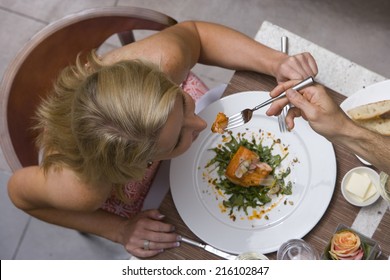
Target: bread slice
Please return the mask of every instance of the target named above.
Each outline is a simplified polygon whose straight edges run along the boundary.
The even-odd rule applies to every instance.
[[[384,101],[380,101],[367,104],[356,107],[347,111],[348,115],[354,120],[356,121],[363,120],[368,120],[378,118],[386,119],[390,118],[390,100],[382,100]]]
[[[354,120],[357,124],[370,130],[378,133],[383,135],[390,136],[390,118],[383,119],[381,118],[375,118],[377,119],[363,120]]]

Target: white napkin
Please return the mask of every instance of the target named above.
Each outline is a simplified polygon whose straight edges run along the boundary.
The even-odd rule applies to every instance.
[[[211,89],[206,93],[198,100],[196,104],[195,113],[197,114],[210,104],[219,99],[220,99],[227,86],[227,84],[221,84],[221,85],[214,87],[216,88]]]

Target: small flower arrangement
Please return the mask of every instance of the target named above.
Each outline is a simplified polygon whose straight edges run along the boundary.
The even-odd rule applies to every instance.
[[[337,260],[361,260],[364,255],[364,246],[361,242],[360,237],[355,233],[349,230],[342,230],[335,233],[332,238],[330,242],[330,247],[329,254],[332,259]]]
[[[375,259],[380,254],[380,250],[378,244],[373,240],[359,233],[354,230],[343,225],[339,225],[332,237],[328,245],[325,250],[323,255],[323,259],[334,260],[360,260]]]

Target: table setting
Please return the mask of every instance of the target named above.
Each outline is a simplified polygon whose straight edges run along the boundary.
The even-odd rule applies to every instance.
[[[209,129],[201,133],[196,141],[186,153],[170,161],[169,172],[169,188],[158,209],[166,216],[166,222],[174,224],[177,232],[182,236],[181,246],[166,251],[150,259],[328,259],[388,259],[390,254],[390,188],[387,188],[388,177],[343,147],[332,143],[314,132],[304,120],[298,119],[293,132],[282,132],[277,118],[265,116],[266,106],[254,111],[251,120],[229,128],[230,133],[224,134],[214,133]],[[344,111],[371,102],[390,99],[389,80],[340,57],[280,27],[264,21],[255,39],[275,48],[280,42],[280,38],[287,36],[290,43],[289,54],[310,50],[318,62],[320,71],[315,81],[325,86],[332,97]],[[289,186],[288,192],[267,193],[269,200],[256,206],[244,206],[223,187],[224,181],[218,174],[214,159],[224,147],[233,147],[235,142],[260,149],[271,149],[271,156],[278,156],[282,159],[275,168],[275,178]],[[231,116],[245,109],[269,100],[268,92],[276,86],[276,80],[271,76],[245,71],[237,71],[223,91],[222,98],[217,94],[199,109],[199,115],[211,126],[218,112]],[[344,79],[336,83],[329,73],[321,74],[321,65],[328,60],[340,67],[346,64],[352,65],[344,76],[359,74],[365,78],[353,85]],[[358,176],[367,176],[367,189],[363,192],[366,203],[356,204],[352,199],[355,194],[348,182]],[[339,244],[345,234],[354,238],[355,242],[351,245]],[[348,253],[338,253],[337,248],[350,245]]]

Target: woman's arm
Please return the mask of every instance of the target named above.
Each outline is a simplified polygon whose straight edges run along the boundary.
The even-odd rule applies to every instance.
[[[307,53],[291,57],[279,51],[268,47],[258,42],[242,33],[221,25],[207,23],[205,22],[196,22],[194,24],[198,32],[201,44],[201,50],[199,62],[211,65],[215,65],[226,68],[237,70],[248,70],[267,74],[276,77],[279,81],[283,81],[287,79],[300,79],[305,78],[311,75],[314,76],[317,74],[317,66],[312,56]]]
[[[94,234],[123,245],[127,251],[136,256],[147,257],[155,255],[163,249],[177,247],[177,234],[173,233],[174,226],[162,222],[163,217],[156,209],[140,213],[130,220],[98,209],[106,197],[105,191],[99,193],[98,189],[82,186],[70,171],[50,171],[46,177],[38,166],[33,166],[16,171],[9,181],[8,186],[9,196],[16,207],[37,218],[50,223],[77,230],[81,232]],[[144,239],[152,240],[151,250],[146,251],[142,249]]]
[[[317,66],[312,56],[307,53],[291,56],[270,48],[235,30],[224,26],[212,23],[187,21],[179,23],[145,39],[136,42],[110,52],[103,57],[103,62],[112,63],[124,59],[144,58],[159,65],[177,82],[181,83],[190,69],[197,63],[201,63],[236,70],[248,70],[268,74],[276,77],[279,82],[289,79],[301,79],[311,75],[315,76],[317,72]]]

